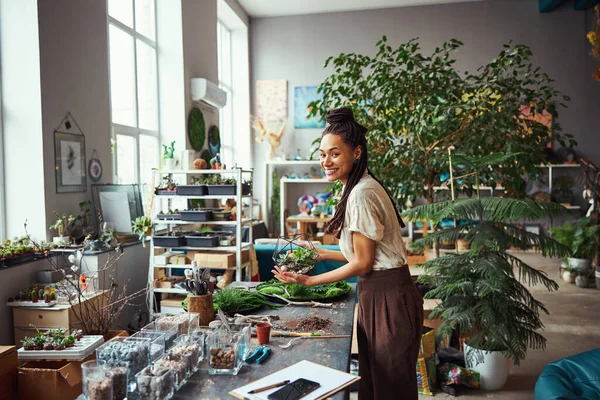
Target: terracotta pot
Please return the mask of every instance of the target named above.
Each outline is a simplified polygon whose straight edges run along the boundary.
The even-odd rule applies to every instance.
[[[268,344],[269,342],[270,336],[271,324],[267,323],[260,323],[256,325],[256,329],[258,342],[260,344]]]
[[[212,294],[202,295],[194,295],[188,294],[188,312],[193,313],[199,313],[199,322],[200,326],[207,326],[215,317]]]

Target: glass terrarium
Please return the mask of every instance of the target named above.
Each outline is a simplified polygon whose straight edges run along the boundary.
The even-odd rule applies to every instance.
[[[111,377],[113,390],[113,400],[120,400],[128,397],[129,379],[129,362],[125,361],[116,361],[111,363],[111,364],[108,368],[108,375]]]
[[[82,379],[82,390],[86,399],[91,400],[113,400],[113,392],[112,381],[105,361],[101,360],[92,360],[81,363]]]
[[[307,274],[312,271],[316,263],[318,257],[318,253],[311,241],[302,240],[302,235],[291,238],[279,237],[272,258],[276,265],[280,267],[285,271],[301,274]]]
[[[175,379],[173,370],[164,366],[157,366],[156,365],[146,367],[136,375],[137,386],[140,399],[149,400],[168,400],[172,398],[175,390]]]
[[[154,369],[165,369],[172,370],[174,378],[175,390],[179,390],[187,381],[190,369],[190,358],[189,354],[173,352],[170,351],[165,354],[154,363]]]
[[[240,323],[238,324],[230,324],[229,329],[233,335],[239,336],[238,355],[242,360],[250,354],[251,346],[251,335],[252,323]],[[218,329],[227,330],[227,329],[224,325],[220,325]]]
[[[170,353],[175,354],[185,354],[189,355],[190,362],[189,365],[190,369],[189,374],[190,375],[197,371],[201,360],[203,355],[203,344],[199,343],[200,342],[194,340],[192,336],[188,335],[182,335],[176,339],[175,344],[169,351]]]
[[[161,356],[162,356],[167,349],[165,346],[166,331],[159,331],[141,330],[130,337],[135,338],[147,338],[151,340],[150,347],[150,356],[151,362],[155,361]]]
[[[169,327],[176,326],[178,335],[188,334],[193,331],[193,329],[199,326],[199,313],[194,313],[185,312],[180,314],[172,315],[166,315],[159,317],[156,321],[157,330],[168,330]]]
[[[244,336],[237,332],[231,332],[224,328],[222,328],[209,333],[207,337],[208,361],[208,371],[210,375],[221,374],[237,375],[243,363],[243,358],[240,351],[240,342],[244,341]]]
[[[151,340],[147,338],[118,337],[113,338],[96,349],[96,359],[105,361],[108,368],[120,367],[126,365],[128,370],[128,381],[129,385],[128,392],[135,391],[135,375],[150,364],[150,350]]]
[[[178,326],[175,324],[158,324],[156,320],[143,327],[140,332],[144,332],[146,331],[164,333],[164,339],[165,351],[169,349],[173,345],[175,340],[178,335]]]

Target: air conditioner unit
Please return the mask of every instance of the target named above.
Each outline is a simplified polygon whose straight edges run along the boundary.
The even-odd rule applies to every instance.
[[[227,102],[227,93],[219,88],[217,85],[203,78],[191,78],[191,91],[192,101],[199,102],[203,102],[209,105],[217,108],[221,108],[225,106]]]

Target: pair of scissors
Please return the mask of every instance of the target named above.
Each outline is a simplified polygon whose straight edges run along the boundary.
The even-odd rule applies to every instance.
[[[270,347],[262,345],[256,347],[253,353],[246,358],[245,357],[244,362],[249,363],[253,361],[254,361],[258,364],[260,364],[266,360],[269,356],[271,351]]]

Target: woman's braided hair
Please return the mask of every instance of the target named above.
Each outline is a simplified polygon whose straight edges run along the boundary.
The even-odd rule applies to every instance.
[[[387,190],[375,176],[368,169],[368,160],[366,134],[368,129],[355,121],[352,111],[348,108],[346,107],[329,110],[326,115],[326,119],[327,125],[322,134],[322,137],[328,134],[339,135],[345,143],[349,145],[354,149],[359,146],[361,147],[360,157],[354,163],[335,213],[333,217],[326,226],[325,233],[336,233],[336,237],[340,239],[341,231],[343,227],[347,204],[350,193],[363,176],[365,171],[382,186],[390,198],[395,210],[400,226],[405,227],[394,201]]]

